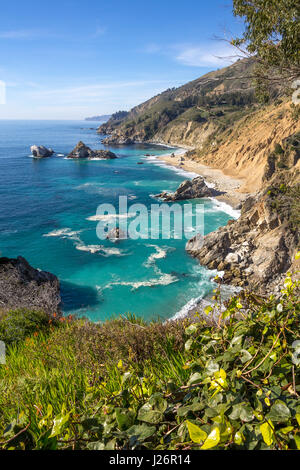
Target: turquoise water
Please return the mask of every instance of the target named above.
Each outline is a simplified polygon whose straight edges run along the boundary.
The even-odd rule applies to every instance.
[[[98,240],[96,233],[97,221],[89,219],[95,215],[99,204],[111,203],[118,207],[118,197],[125,194],[132,203],[142,203],[148,207],[156,201],[150,196],[165,190],[174,190],[187,176],[145,157],[145,154],[159,155],[169,153],[171,149],[155,146],[135,145],[109,148],[119,156],[117,160],[76,161],[54,156],[48,159],[38,160],[30,157],[30,145],[37,144],[52,147],[57,153],[67,155],[80,139],[93,148],[103,148],[91,122],[69,121],[0,121],[0,250],[2,256],[15,257],[21,254],[35,267],[52,272],[58,276],[61,281],[63,309],[66,314],[75,313],[87,316],[96,322],[121,313],[132,312],[147,319],[172,317],[193,299],[207,296],[213,289],[212,274],[184,252],[186,240],[124,240],[114,243],[108,240]],[[205,234],[226,223],[232,216],[210,199],[200,200],[205,206]]]

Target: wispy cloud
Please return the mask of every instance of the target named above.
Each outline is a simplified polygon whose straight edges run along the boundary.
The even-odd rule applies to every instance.
[[[238,57],[235,48],[228,43],[221,40],[216,40],[214,41],[208,42],[201,44],[172,44],[163,46],[153,43],[146,45],[143,51],[149,54],[158,54],[169,58],[178,62],[183,65],[191,67],[220,67],[228,65],[236,61]]]
[[[37,36],[37,31],[35,30],[17,30],[1,31],[0,29],[0,38],[3,39],[31,39]]]
[[[220,67],[228,65],[234,62],[238,59],[236,50],[230,44],[222,43],[214,43],[214,44],[195,46],[179,46],[180,51],[178,53],[175,57],[176,60],[182,64],[187,66],[200,67]]]
[[[31,98],[44,99],[49,98],[62,99],[66,102],[68,101],[85,102],[103,98],[116,92],[121,93],[127,92],[126,90],[132,89],[133,90],[159,86],[164,87],[170,84],[168,80],[141,80],[139,81],[126,81],[112,82],[97,84],[86,85],[75,87],[67,87],[63,88],[47,89],[30,92]]]

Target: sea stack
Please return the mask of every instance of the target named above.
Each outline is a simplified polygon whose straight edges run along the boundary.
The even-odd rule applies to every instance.
[[[81,141],[78,142],[78,143],[72,151],[68,156],[67,158],[82,159],[90,159],[97,158],[110,159],[114,159],[118,157],[112,152],[107,150],[92,150]]]
[[[52,156],[54,153],[54,152],[51,148],[49,149],[44,146],[40,146],[34,145],[30,148],[33,156],[37,158],[43,158]]]

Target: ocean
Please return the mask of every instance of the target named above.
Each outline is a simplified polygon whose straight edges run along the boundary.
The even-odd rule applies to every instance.
[[[177,150],[161,146],[136,144],[129,146],[105,147],[100,143],[101,135],[96,134],[97,123],[82,121],[0,121],[0,255],[8,257],[24,256],[33,267],[54,273],[60,280],[64,314],[74,314],[87,317],[93,321],[101,321],[122,314],[133,313],[147,320],[158,319],[168,319],[182,314],[199,299],[210,296],[215,286],[212,280],[214,273],[203,267],[185,252],[186,239],[156,239],[121,240],[115,243],[109,240],[99,240],[96,233],[97,223],[95,216],[99,204],[108,203],[118,207],[119,195],[127,196],[129,202],[145,204],[148,209],[155,201],[153,195],[165,190],[173,192],[184,179],[196,176],[167,166],[153,157]],[[205,234],[210,232],[227,223],[233,214],[229,207],[211,199],[204,199],[192,202],[204,204]],[[64,158],[80,140],[93,149],[107,148],[117,154],[118,158],[114,160],[85,160],[77,161]],[[38,160],[30,156],[30,146],[35,144],[53,148],[57,154],[52,157]]]

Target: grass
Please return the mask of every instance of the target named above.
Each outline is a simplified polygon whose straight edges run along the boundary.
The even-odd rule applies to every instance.
[[[251,294],[231,299],[226,309],[216,321],[208,323],[203,318],[214,306],[192,319],[163,323],[155,322],[148,324],[133,316],[117,319],[100,324],[94,324],[85,319],[50,319],[47,329],[35,327],[23,337],[19,336],[7,346],[7,365],[0,365],[0,448],[7,449],[191,449],[203,448],[230,449],[292,449],[300,447],[299,359],[299,304],[297,295],[300,284],[287,277],[279,299],[263,299]],[[21,312],[11,312],[6,318],[14,325]],[[23,324],[34,317],[33,312],[23,311]],[[215,295],[218,301],[218,290]]]

